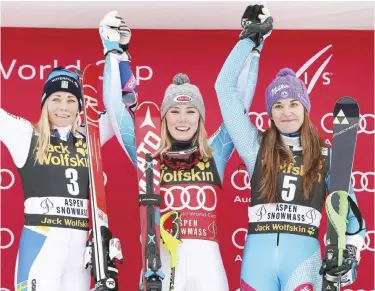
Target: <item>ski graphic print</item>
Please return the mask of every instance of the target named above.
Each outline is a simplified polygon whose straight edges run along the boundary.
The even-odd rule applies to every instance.
[[[114,262],[114,258],[108,259],[113,254],[122,263],[121,245],[117,238],[113,238],[108,226],[108,219],[106,199],[102,162],[99,124],[98,95],[99,69],[96,65],[90,64],[83,70],[82,80],[84,99],[84,122],[86,129],[86,140],[88,156],[90,187],[91,218],[92,228],[91,256],[92,274],[94,278],[96,291],[114,290],[118,291],[117,271],[113,272]]]
[[[333,132],[330,183],[330,190],[331,194],[327,197],[326,205],[328,220],[326,242],[327,243],[325,257],[323,263],[322,269],[326,271],[331,266],[339,266],[342,264],[343,254],[346,244],[346,217],[349,209],[348,200],[348,195],[350,184],[355,151],[359,121],[360,121],[359,107],[356,101],[350,97],[342,97],[335,104],[333,115]],[[323,291],[333,291],[340,290],[340,282],[336,287],[333,283],[328,281],[323,276]]]
[[[152,155],[159,148],[160,142],[160,132],[161,126],[159,106],[152,102],[143,102],[137,108],[135,122],[135,130],[137,154],[137,170],[139,186],[140,217],[141,223],[142,259],[142,268],[143,272],[140,290],[149,291],[161,291],[164,274],[160,271],[161,267],[160,250],[160,206],[161,202],[160,193],[160,163],[158,159],[153,159]]]

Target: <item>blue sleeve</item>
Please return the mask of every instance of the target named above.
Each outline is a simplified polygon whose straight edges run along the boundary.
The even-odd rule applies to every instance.
[[[244,108],[248,113],[254,96],[257,83],[259,66],[260,48],[257,48],[257,50],[253,50],[247,58],[244,66],[241,72],[237,82],[237,93],[240,99],[243,102]],[[260,46],[263,47],[263,44]]]
[[[255,91],[258,76],[259,60],[259,53],[264,44],[261,44],[257,50],[253,50],[247,58],[245,63],[238,78],[236,87],[238,96],[242,103],[245,109],[249,109],[251,105]],[[234,146],[231,138],[226,128],[225,123],[223,123],[214,135],[210,139],[210,144],[214,151],[214,156],[215,162],[222,182],[226,165],[229,159],[233,152]]]
[[[123,102],[123,90],[124,86],[129,88],[134,85],[135,87],[135,80],[130,68],[129,62],[123,62],[119,63],[118,55],[109,53],[106,57],[104,72],[103,88],[104,104],[116,136],[120,144],[134,165],[136,166],[136,150],[134,128],[134,120],[130,112]],[[136,96],[136,90],[132,93]],[[121,68],[121,75],[120,72],[120,66]]]
[[[138,96],[136,84],[136,80],[130,66],[130,62],[128,61],[120,61],[119,65],[121,82],[122,94],[122,100],[124,104],[128,107],[130,113],[133,114],[133,112],[136,108],[138,99]]]
[[[347,235],[347,244],[350,244],[356,246],[359,250],[362,248],[364,240],[365,234],[365,220],[363,219],[362,231],[355,235]],[[351,209],[350,209],[347,216],[348,221],[347,228],[347,232],[352,233],[356,232],[359,228],[359,224]],[[330,167],[325,180],[328,191],[330,194],[330,173],[332,157],[332,149],[330,149],[331,154],[330,155]],[[359,205],[358,204],[354,190],[352,184],[350,183],[348,194],[357,205]]]
[[[223,178],[226,165],[229,159],[233,152],[234,146],[231,138],[226,128],[224,122],[217,131],[210,137],[209,141],[210,147],[214,149],[213,156],[221,181],[223,181]]]
[[[251,123],[247,113],[249,112],[246,103],[251,104],[252,96],[247,100],[251,101],[241,100],[237,90],[237,84],[241,72],[246,62],[254,47],[254,43],[248,39],[243,39],[238,42],[226,60],[220,72],[215,85],[215,89],[217,94],[220,107],[225,125],[240,156],[244,162],[251,178],[259,148],[258,132],[255,126]],[[249,80],[257,82],[253,78],[258,75],[256,74],[249,74]],[[257,62],[253,64],[257,66]]]

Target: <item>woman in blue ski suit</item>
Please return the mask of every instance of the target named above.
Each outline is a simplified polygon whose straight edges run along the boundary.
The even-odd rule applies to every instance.
[[[310,100],[304,83],[296,77],[295,73],[289,69],[282,69],[266,90],[266,108],[271,121],[270,128],[261,134],[250,121],[248,115],[250,102],[244,106],[237,93],[236,86],[237,80],[250,52],[262,43],[262,39],[272,31],[272,18],[268,15],[259,21],[251,17],[241,34],[240,39],[228,57],[217,79],[215,86],[225,125],[240,156],[246,165],[251,182],[251,201],[248,211],[249,221],[241,271],[241,290],[247,291],[306,290],[322,290],[322,276],[318,273],[322,263],[318,236],[321,217],[321,212],[330,183],[330,159],[331,151],[327,147],[309,118]],[[357,234],[347,237],[346,247],[351,260],[342,276],[342,286],[351,284],[356,279],[356,271],[365,234],[363,230]],[[350,209],[348,216],[347,232],[354,233],[360,228],[358,222]],[[329,281],[337,281],[337,273],[325,276]],[[356,202],[352,187],[349,195]],[[248,6],[250,16],[255,6]]]
[[[177,74],[167,89],[161,106],[162,126],[160,156],[167,158],[170,151],[184,152],[184,158],[192,150],[189,159],[195,155],[199,158],[190,165],[184,164],[184,169],[162,160],[161,165],[161,186],[162,204],[160,209],[161,215],[170,210],[176,210],[182,213],[181,224],[181,238],[183,242],[178,249],[179,262],[176,269],[174,291],[181,291],[187,290],[196,291],[205,290],[225,291],[229,289],[226,275],[221,256],[217,237],[216,216],[215,212],[218,198],[221,194],[221,187],[225,167],[233,150],[233,144],[224,125],[208,140],[204,127],[205,111],[203,99],[199,90],[195,85],[191,84],[187,76],[183,74]],[[114,38],[111,43],[101,34],[104,46],[116,50],[106,56],[104,79],[104,101],[107,111],[117,118],[111,121],[116,133],[123,123],[131,119],[131,115],[123,103],[123,99],[130,95],[136,97],[136,89],[133,82],[129,81],[134,79],[126,54],[117,49],[121,44],[121,40]],[[238,88],[249,88],[256,83],[256,71],[258,66],[259,54],[250,50],[247,55],[248,59],[237,85]],[[116,136],[136,167],[136,152],[133,127],[127,127],[128,133]],[[169,290],[169,253],[161,247],[162,271],[166,276],[163,282],[163,290]],[[245,94],[239,89],[239,96]],[[163,147],[170,142],[171,147]],[[250,99],[252,93],[247,92]],[[191,150],[197,145],[197,149]]]

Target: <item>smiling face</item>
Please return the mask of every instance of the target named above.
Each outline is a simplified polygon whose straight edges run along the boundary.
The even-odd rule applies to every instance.
[[[67,92],[58,91],[50,95],[46,101],[45,107],[47,105],[49,121],[53,126],[63,127],[67,126],[72,125],[76,117],[79,112],[79,106],[77,98],[73,95],[71,93]]]
[[[287,99],[282,99],[277,102],[272,106],[271,113],[271,118],[274,122],[278,130],[283,133],[288,133],[288,134],[297,132],[301,127],[303,123],[304,119],[304,106],[298,101],[294,99],[290,98],[285,98]]]
[[[165,116],[167,124],[167,128],[169,133],[175,140],[180,141],[188,141],[192,139],[196,133],[198,129],[199,122],[200,116],[198,110],[194,106],[188,105],[175,105],[168,110]]]

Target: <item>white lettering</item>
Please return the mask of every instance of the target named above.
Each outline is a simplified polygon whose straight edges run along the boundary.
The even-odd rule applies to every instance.
[[[23,65],[18,69],[18,73],[21,79],[25,80],[29,80],[33,79],[36,75],[36,70],[33,66],[29,65]],[[27,73],[28,68],[31,72],[32,73],[28,76],[25,75],[24,71],[26,70]]]
[[[76,69],[71,71],[80,70],[81,70],[81,62],[82,61],[78,60],[76,61],[76,65],[69,65],[65,67],[66,69],[71,70],[71,68],[72,68]]]
[[[324,79],[323,84],[324,85],[329,85],[331,81],[330,75],[332,74],[328,72],[324,72],[326,73],[323,73],[322,78]]]
[[[5,71],[2,63],[0,60],[0,68],[2,76],[6,79],[10,79],[9,78],[13,70],[16,63],[16,60],[13,59],[11,63],[10,67],[6,73]]]
[[[242,259],[240,255],[237,255],[234,261],[241,261],[242,263]]]
[[[160,144],[160,137],[158,135],[151,131],[148,131],[144,139],[144,140],[149,146],[155,150],[157,150],[159,148]]]
[[[41,65],[40,68],[40,72],[39,77],[42,81],[43,80],[47,77],[47,73],[45,77],[44,75],[44,70],[45,68],[50,69],[46,72],[48,72],[52,70],[52,66],[50,65]]]
[[[152,78],[153,74],[153,73],[152,69],[148,66],[137,66],[136,69],[136,73],[137,87],[140,83],[140,80],[150,80]],[[146,76],[141,76],[141,70],[145,70],[148,71],[148,75]]]
[[[38,66],[34,66],[29,64],[19,64],[17,59],[13,59],[8,67],[4,67],[3,61],[0,61],[0,69],[2,78],[7,80],[13,76],[17,69],[17,75],[20,79],[25,80],[32,80],[38,78],[41,80],[45,80],[49,72],[55,67],[59,67],[59,61],[56,59],[53,60],[52,64],[43,64]],[[148,66],[136,66],[136,84],[139,85],[141,81],[145,81],[150,80],[153,76],[153,70]],[[73,71],[78,70],[82,70],[81,60],[77,59],[74,63],[66,66],[65,68]],[[98,60],[95,64],[99,66],[102,66],[100,70],[103,73],[104,69],[105,60]],[[103,81],[103,76],[100,76],[99,79]]]
[[[271,94],[274,95],[278,92],[283,89],[289,88],[291,86],[282,84],[276,87],[271,90]]]

